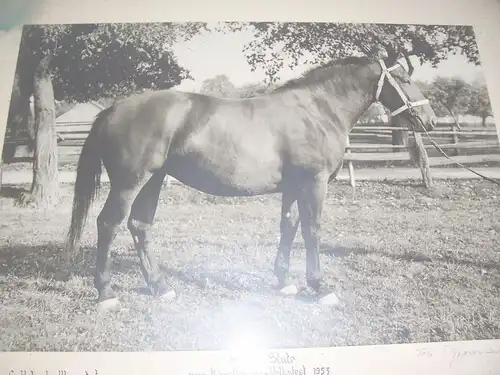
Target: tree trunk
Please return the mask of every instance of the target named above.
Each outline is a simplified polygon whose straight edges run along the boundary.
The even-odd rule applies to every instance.
[[[35,72],[34,83],[34,104],[36,137],[34,155],[34,168],[33,181],[30,200],[37,206],[45,208],[51,208],[57,203],[59,196],[58,165],[57,144],[57,137],[55,125],[55,111],[54,96],[50,66],[51,55],[42,58]]]
[[[410,150],[410,155],[411,161],[419,167],[421,172],[424,186],[429,189],[433,187],[433,183],[428,156],[420,133],[414,132],[414,142]]]
[[[30,105],[31,86],[23,76],[23,72],[16,71],[12,90],[7,122],[7,127],[10,138],[16,141],[14,144],[10,144],[9,147],[4,150],[3,155],[6,162],[10,162],[19,146],[23,146],[27,145],[29,150],[32,151],[34,146],[34,134],[30,120],[30,116],[31,112]]]

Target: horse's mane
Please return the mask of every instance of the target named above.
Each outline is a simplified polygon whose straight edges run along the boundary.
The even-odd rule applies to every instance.
[[[319,66],[309,69],[298,77],[287,81],[273,90],[274,92],[301,87],[301,86],[324,81],[327,77],[331,75],[331,68],[339,67],[343,67],[351,65],[360,65],[369,63],[372,60],[365,56],[350,56],[342,59],[332,60]]]

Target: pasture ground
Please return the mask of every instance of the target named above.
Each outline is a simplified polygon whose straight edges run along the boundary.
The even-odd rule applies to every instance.
[[[12,192],[7,186],[0,198],[0,301],[0,351],[106,351],[225,349],[237,333],[250,332],[261,335],[268,347],[297,347],[357,345],[500,338],[500,232],[499,187],[479,180],[436,180],[434,191],[426,191],[418,181],[397,182],[359,181],[355,195],[346,182],[332,182],[325,205],[322,230],[322,263],[328,281],[334,286],[342,304],[333,308],[275,295],[271,287],[275,282],[272,272],[279,232],[279,196],[230,199],[207,196],[184,186],[174,184],[163,191],[155,225],[153,244],[170,282],[179,293],[178,300],[167,303],[156,300],[143,292],[144,284],[130,235],[123,224],[115,242],[112,267],[114,287],[122,303],[122,310],[99,317],[94,306],[96,294],[92,284],[96,241],[95,220],[107,193],[106,185],[93,206],[83,238],[84,253],[75,265],[76,272],[68,282],[58,281],[64,263],[63,240],[69,222],[72,185],[63,185],[60,206],[53,213],[18,207],[8,194]],[[299,284],[304,284],[305,254],[299,231],[292,257],[292,272]]]

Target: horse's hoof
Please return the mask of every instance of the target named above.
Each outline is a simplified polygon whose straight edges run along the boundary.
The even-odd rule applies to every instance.
[[[176,297],[177,296],[175,291],[173,290],[171,290],[161,295],[160,298],[163,301],[169,302],[174,300]]]
[[[334,292],[327,294],[318,299],[318,303],[322,305],[329,306],[338,306],[340,303],[340,301]]]
[[[285,296],[293,296],[297,295],[298,291],[298,289],[296,285],[294,284],[290,284],[280,289],[279,293]]]
[[[97,309],[99,313],[103,313],[108,311],[115,310],[115,311],[120,309],[120,304],[118,298],[110,298],[112,299],[107,299],[98,303],[97,305]]]

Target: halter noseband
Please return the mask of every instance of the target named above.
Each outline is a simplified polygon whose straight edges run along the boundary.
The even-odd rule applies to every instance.
[[[429,99],[425,99],[413,102],[409,101],[405,94],[399,85],[390,72],[402,65],[398,62],[390,68],[387,68],[383,60],[379,60],[382,70],[382,72],[378,82],[378,85],[375,97],[375,101],[379,103],[379,98],[383,88],[385,77],[388,81],[395,89],[404,103],[404,105],[397,109],[391,112],[390,116],[395,116],[408,109],[410,113],[415,116],[417,115],[413,109],[415,107],[424,105],[429,103]]]

